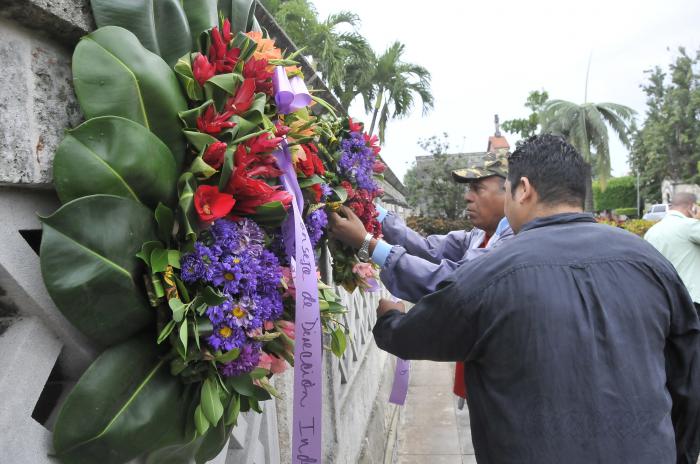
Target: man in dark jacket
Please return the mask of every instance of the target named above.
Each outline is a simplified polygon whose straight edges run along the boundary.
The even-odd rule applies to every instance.
[[[582,212],[589,169],[575,149],[558,137],[546,135],[529,139],[510,156],[506,195],[506,215],[517,236],[478,261],[478,266],[467,263],[458,269],[436,292],[423,298],[405,315],[400,304],[382,300],[373,334],[379,347],[402,358],[444,361],[464,361],[475,454],[479,463],[656,464],[674,463],[695,464],[700,450],[700,323],[688,293],[673,267],[651,245],[622,230],[595,223],[591,216]]]

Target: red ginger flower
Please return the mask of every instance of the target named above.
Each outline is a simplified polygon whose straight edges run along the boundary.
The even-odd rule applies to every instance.
[[[235,115],[241,114],[247,111],[251,107],[254,100],[255,84],[254,79],[244,79],[243,83],[238,88],[235,96],[228,99],[225,105],[225,109]]]
[[[353,121],[352,118],[348,118],[349,130],[351,132],[362,132],[363,128],[363,124],[359,123]]]
[[[226,191],[230,193],[236,198],[236,205],[230,213],[235,216],[241,216],[253,214],[259,206],[275,201],[279,201],[287,208],[291,203],[291,195],[278,187],[273,187],[261,180],[250,177],[242,169],[236,168],[227,185]]]
[[[228,49],[228,45],[232,38],[230,21],[226,19],[223,26],[223,34],[219,31],[218,27],[214,27],[211,32],[212,42],[209,51],[209,58],[211,62],[215,64],[217,73],[228,73],[232,72],[238,61],[240,54],[240,49],[236,48]]]
[[[283,174],[277,167],[275,158],[269,154],[261,154],[252,150],[249,153],[245,145],[242,144],[237,147],[235,158],[235,165],[237,169],[245,172],[247,176],[251,177],[256,176],[260,176],[270,178],[278,177]]]
[[[256,91],[270,95],[272,94],[273,87],[272,80],[273,71],[268,70],[268,61],[265,59],[260,59],[250,58],[245,64],[243,68],[243,74],[244,78],[249,78],[254,79],[256,86]]]
[[[236,202],[232,195],[220,192],[216,186],[203,185],[198,187],[195,193],[194,200],[195,208],[200,218],[204,222],[209,222],[226,216],[234,206]]]
[[[208,59],[202,54],[197,54],[197,55],[193,63],[193,73],[194,77],[201,86],[203,86],[205,82],[216,74],[216,69],[215,65],[210,63]]]
[[[217,141],[208,146],[203,156],[203,160],[208,164],[215,169],[220,169],[223,164],[225,154],[227,147],[226,143],[220,142]]]
[[[236,123],[228,120],[235,114],[230,111],[226,111],[220,114],[216,112],[214,105],[210,105],[205,111],[204,114],[197,118],[197,127],[201,133],[216,134],[227,128],[235,127]]]
[[[386,165],[382,162],[376,159],[373,165],[373,172],[377,174],[379,174],[383,173],[386,169]]]
[[[302,172],[305,176],[309,177],[314,174],[325,175],[325,168],[321,160],[317,155],[318,149],[313,143],[309,143],[307,144],[302,144],[301,146],[305,154],[305,159],[298,158],[296,165],[297,169]]]

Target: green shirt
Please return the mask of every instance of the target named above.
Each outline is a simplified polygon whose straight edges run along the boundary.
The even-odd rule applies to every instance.
[[[687,288],[694,302],[700,303],[700,220],[689,218],[677,211],[671,209],[664,218],[648,230],[644,238],[658,250],[673,264]]]

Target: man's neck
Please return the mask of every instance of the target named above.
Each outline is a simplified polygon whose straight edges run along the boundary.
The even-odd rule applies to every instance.
[[[548,217],[560,214],[573,213],[582,213],[583,209],[579,207],[574,206],[565,204],[559,205],[538,205],[533,211],[529,219],[525,223],[529,222],[538,218]]]
[[[690,217],[689,212],[687,208],[674,208],[672,207],[668,209],[671,211],[673,211],[679,213],[686,217]]]

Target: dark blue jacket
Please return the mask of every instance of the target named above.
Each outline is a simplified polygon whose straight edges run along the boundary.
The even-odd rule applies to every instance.
[[[480,259],[463,265],[434,293],[423,298],[406,315],[392,310],[378,320],[373,333],[379,347],[401,358],[464,362],[473,442],[479,464],[529,463],[538,464],[649,464],[696,463],[700,446],[698,427],[700,419],[700,323],[689,294],[672,266],[651,245],[625,231],[596,223],[586,214],[564,214],[536,220],[526,225],[517,236]]]

